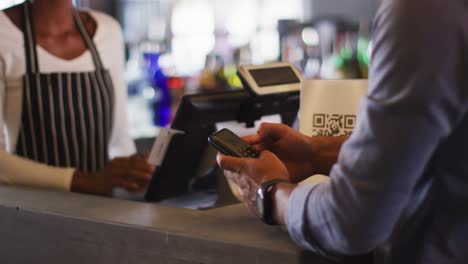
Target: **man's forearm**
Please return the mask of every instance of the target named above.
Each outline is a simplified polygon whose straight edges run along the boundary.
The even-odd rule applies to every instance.
[[[296,184],[284,183],[280,183],[275,186],[275,188],[272,193],[273,197],[273,215],[275,220],[278,224],[285,225],[286,221],[286,210],[289,199],[290,196],[293,191],[297,185]]]
[[[323,174],[328,175],[331,170],[332,166],[336,163],[341,147],[348,137],[343,137],[321,136],[310,137],[310,141],[316,150],[311,162],[314,167],[313,174]]]

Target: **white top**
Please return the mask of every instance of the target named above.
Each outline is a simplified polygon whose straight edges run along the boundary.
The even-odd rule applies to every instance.
[[[0,184],[17,184],[66,190],[70,189],[71,181],[75,168],[61,168],[49,166],[14,155],[21,122],[22,104],[22,78],[26,71],[23,34],[4,13],[0,11],[0,142]],[[135,146],[128,133],[127,112],[127,91],[124,76],[124,45],[122,31],[117,21],[105,14],[93,11],[88,11],[97,24],[97,28],[93,40],[100,55],[105,68],[109,70],[114,85],[116,100],[114,110],[114,122],[108,149],[110,158],[118,156],[127,156],[135,152]],[[72,60],[65,60],[55,56],[38,46],[37,51],[40,71],[44,73],[55,72],[81,72],[94,70],[94,64],[89,51]]]

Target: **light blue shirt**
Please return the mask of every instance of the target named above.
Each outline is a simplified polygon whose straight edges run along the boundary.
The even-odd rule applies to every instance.
[[[286,220],[289,233],[296,242],[305,248],[326,255],[361,254],[374,250],[378,263],[394,264],[443,263],[468,263],[468,25],[468,0],[390,0],[384,2],[376,18],[373,53],[371,62],[368,94],[363,101],[354,132],[341,149],[338,161],[330,173],[330,181],[318,184],[298,187],[293,193],[288,204]]]

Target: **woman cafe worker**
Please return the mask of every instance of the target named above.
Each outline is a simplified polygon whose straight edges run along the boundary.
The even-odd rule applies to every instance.
[[[92,11],[79,11],[74,8],[71,0],[29,0],[0,13],[0,184],[23,185],[97,194],[110,194],[114,187],[121,187],[131,191],[139,191],[146,187],[154,169],[142,156],[134,154],[135,148],[128,134],[126,106],[126,88],[123,77],[124,65],[123,37],[118,23],[106,15]]]

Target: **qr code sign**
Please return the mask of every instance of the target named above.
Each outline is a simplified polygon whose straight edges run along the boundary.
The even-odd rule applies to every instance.
[[[313,115],[313,125],[312,134],[316,136],[348,136],[351,134],[356,122],[356,115],[327,114],[322,113],[318,113]]]

